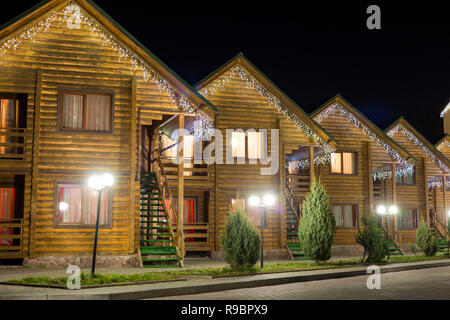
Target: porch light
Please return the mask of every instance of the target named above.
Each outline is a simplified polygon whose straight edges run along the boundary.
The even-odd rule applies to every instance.
[[[450,209],[448,212],[448,217],[450,220]]]
[[[274,205],[275,203],[275,197],[271,194],[265,194],[263,198],[263,202],[265,206],[270,207]]]
[[[381,205],[377,207],[377,213],[382,215],[386,214],[387,211],[385,206],[383,205]]]
[[[251,196],[249,199],[249,205],[252,207],[258,207],[260,204],[260,198],[257,196]]]
[[[397,206],[393,205],[389,207],[389,214],[397,214],[398,210]]]

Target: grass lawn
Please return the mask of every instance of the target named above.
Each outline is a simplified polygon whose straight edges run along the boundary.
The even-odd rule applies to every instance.
[[[94,277],[89,274],[81,273],[81,287],[92,286],[114,284],[136,283],[141,282],[160,281],[175,280],[180,278],[175,276],[157,272],[151,272],[153,273],[133,274],[98,274]],[[51,278],[49,277],[29,277],[19,280],[15,279],[7,281],[11,283],[22,284],[32,284],[48,286],[66,286],[68,277]]]

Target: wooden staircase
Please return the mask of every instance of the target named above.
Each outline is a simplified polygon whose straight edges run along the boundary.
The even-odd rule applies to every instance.
[[[434,211],[430,225],[434,241],[435,242],[437,246],[438,252],[442,252],[444,253],[448,251],[447,236],[447,232],[446,227],[437,214]]]
[[[390,240],[388,241],[389,251],[389,255],[392,256],[403,256],[404,254],[401,249],[401,242],[400,233],[396,226],[391,224],[389,230],[391,234],[388,236],[385,228],[384,225],[380,219],[379,218],[378,222],[384,233],[386,238]]]
[[[286,226],[287,248],[289,254],[292,260],[309,260],[305,255],[299,239],[298,231],[301,215],[301,204],[295,196],[294,192],[289,183],[287,183],[286,208]]]

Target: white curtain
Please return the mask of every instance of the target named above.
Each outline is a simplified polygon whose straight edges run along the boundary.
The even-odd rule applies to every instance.
[[[332,207],[332,209],[335,219],[336,223],[336,227],[342,227],[342,206],[340,205],[336,205]]]
[[[331,156],[331,164],[332,168],[331,172],[334,173],[343,173],[341,172],[342,168],[342,164],[341,153],[332,153]]]
[[[245,158],[245,132],[233,132],[232,135],[232,153],[233,157],[244,158]]]
[[[87,95],[86,114],[86,129],[90,131],[95,131],[106,132],[111,131],[110,125],[111,115],[111,95]]]
[[[63,128],[70,129],[83,129],[83,107],[84,97],[81,95],[76,95],[64,94],[63,115]]]
[[[262,134],[259,132],[255,132],[249,131],[248,134],[248,155],[249,159],[261,159],[261,152],[262,138]]]
[[[353,211],[352,213],[353,206],[351,205],[345,205],[344,208],[344,225],[346,228],[350,228],[354,227],[353,222]]]

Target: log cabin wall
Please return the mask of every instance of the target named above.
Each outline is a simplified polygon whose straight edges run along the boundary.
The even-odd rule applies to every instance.
[[[280,134],[281,139],[280,153],[284,144],[293,143],[300,145],[309,145],[309,140],[302,132],[289,121],[284,119],[281,113],[268,103],[267,99],[263,97],[243,80],[236,75],[212,96],[207,98],[217,107],[216,128],[222,130],[224,149],[227,145],[226,136],[226,129],[268,129],[268,153],[271,157],[270,148],[271,140],[270,129],[281,129]],[[230,199],[236,196],[239,191],[240,198],[264,192],[270,192],[276,195],[280,195],[280,175],[283,170],[281,167],[278,174],[273,176],[262,176],[260,171],[261,165],[250,165],[247,160],[246,164],[216,164],[215,195],[215,212],[214,225],[215,251],[221,251],[220,238],[225,226],[230,210]],[[268,211],[268,227],[264,229],[264,250],[279,250],[284,247],[282,234],[284,228],[280,228],[282,221],[282,208],[284,199],[278,199],[279,208]],[[225,152],[224,153],[224,163],[226,163]]]
[[[19,163],[0,160],[0,170],[2,174],[12,169],[16,172],[25,174],[24,253],[32,258],[43,256],[86,255],[92,253],[94,229],[67,229],[54,227],[55,205],[55,184],[59,181],[85,181],[92,172],[112,172],[116,180],[113,190],[112,227],[100,230],[99,241],[99,254],[121,256],[136,252],[138,241],[137,232],[138,214],[134,214],[138,210],[139,188],[138,183],[133,186],[130,177],[135,170],[134,165],[137,159],[137,152],[130,151],[130,144],[135,138],[132,128],[136,128],[138,122],[151,124],[152,119],[162,119],[162,114],[178,112],[178,108],[167,95],[160,90],[154,80],[145,81],[141,72],[135,71],[129,59],[121,57],[111,46],[105,45],[99,33],[92,32],[87,24],[82,20],[80,29],[70,29],[64,24],[53,23],[46,32],[37,33],[33,41],[24,39],[18,50],[8,52],[0,58],[0,92],[28,93],[28,102],[25,159]],[[114,93],[113,130],[111,134],[94,134],[59,132],[57,127],[58,117],[58,95],[61,88],[83,91],[102,91]],[[62,20],[65,16],[60,9],[57,13]],[[132,117],[133,113],[140,115],[140,119]],[[136,119],[136,123],[132,126],[131,119]],[[137,79],[133,86],[133,78]]]
[[[384,163],[392,161],[391,157],[387,152],[368,137],[361,129],[354,126],[346,117],[339,114],[332,114],[319,123],[324,129],[338,141],[337,152],[353,152],[357,154],[356,175],[343,175],[331,174],[331,165],[328,163],[319,167],[319,174],[329,196],[330,205],[336,204],[351,205],[357,205],[360,219],[363,214],[372,212],[369,200],[373,193],[373,187],[369,181],[372,179],[372,173],[369,169],[369,153],[372,168],[382,167]],[[355,236],[357,232],[357,228],[337,228],[334,239],[333,245],[356,245]]]

